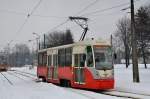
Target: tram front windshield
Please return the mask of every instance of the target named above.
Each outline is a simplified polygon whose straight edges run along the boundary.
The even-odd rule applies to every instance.
[[[112,54],[111,47],[100,47],[94,46],[94,50],[95,62],[95,68],[101,70],[113,69],[112,68]]]

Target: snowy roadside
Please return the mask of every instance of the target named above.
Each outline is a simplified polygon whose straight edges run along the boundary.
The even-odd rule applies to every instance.
[[[37,67],[35,65],[32,69],[32,65],[26,65],[23,67],[13,67],[9,70],[16,70],[25,72],[30,73],[36,75],[36,73]]]
[[[145,69],[143,64],[139,64],[139,69],[140,79],[140,83],[133,83],[132,69],[132,65],[128,66],[130,67],[126,69],[125,65],[123,64],[118,64],[114,66],[115,68],[115,90],[126,92],[128,92],[140,94],[146,95],[150,96],[150,64],[148,64],[148,68],[146,69]]]

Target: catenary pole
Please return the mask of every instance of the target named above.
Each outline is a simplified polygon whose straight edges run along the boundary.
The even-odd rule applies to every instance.
[[[134,0],[131,0],[131,28],[132,42],[132,57],[133,71],[133,82],[140,82],[139,75],[138,63],[137,50],[137,43],[135,31],[135,26],[134,11]]]

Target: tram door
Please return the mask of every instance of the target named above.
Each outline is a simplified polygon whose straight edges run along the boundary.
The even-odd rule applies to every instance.
[[[75,64],[74,71],[75,77],[74,75],[75,79],[75,82],[80,84],[84,84],[85,80],[84,67],[85,69],[84,65],[85,67],[85,61],[86,57],[85,54],[74,54],[74,60]]]
[[[55,54],[53,56],[53,67],[54,65],[53,70],[53,79],[58,79],[58,56],[59,55]]]
[[[53,72],[52,67],[52,55],[49,55],[48,58],[48,79],[52,79],[52,70]]]

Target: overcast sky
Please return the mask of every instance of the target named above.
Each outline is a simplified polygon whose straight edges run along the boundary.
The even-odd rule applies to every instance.
[[[12,46],[17,43],[27,43],[28,40],[36,38],[37,37],[31,33],[35,32],[41,35],[45,33],[46,33],[54,27],[63,22],[66,20],[68,16],[73,16],[77,14],[78,12],[82,11],[79,15],[86,15],[84,16],[90,19],[88,24],[89,26],[89,30],[86,37],[90,38],[94,37],[95,38],[100,38],[107,39],[109,38],[111,33],[115,32],[117,20],[124,16],[128,16],[130,15],[126,13],[130,10],[125,11],[121,11],[121,9],[128,7],[129,7],[129,5],[125,5],[114,9],[105,11],[106,12],[101,12],[93,14],[86,14],[87,13],[98,11],[102,9],[108,8],[122,4],[131,2],[129,1],[131,0],[97,0],[97,2],[88,8],[83,11],[82,10],[83,9],[90,4],[96,0],[42,0],[38,7],[34,10],[34,8],[40,0],[0,0],[0,49],[1,49],[5,46],[12,40],[11,46]],[[73,22],[69,21],[67,23],[56,29],[57,30],[62,30],[71,29],[76,40],[80,39],[79,38],[82,33],[82,29],[77,25]],[[135,2],[135,8],[137,9],[139,6],[144,5],[150,3],[150,0],[142,0]],[[33,12],[31,16],[27,18],[27,15],[33,11]],[[24,24],[23,28],[21,26]],[[37,16],[34,15],[39,15]]]

